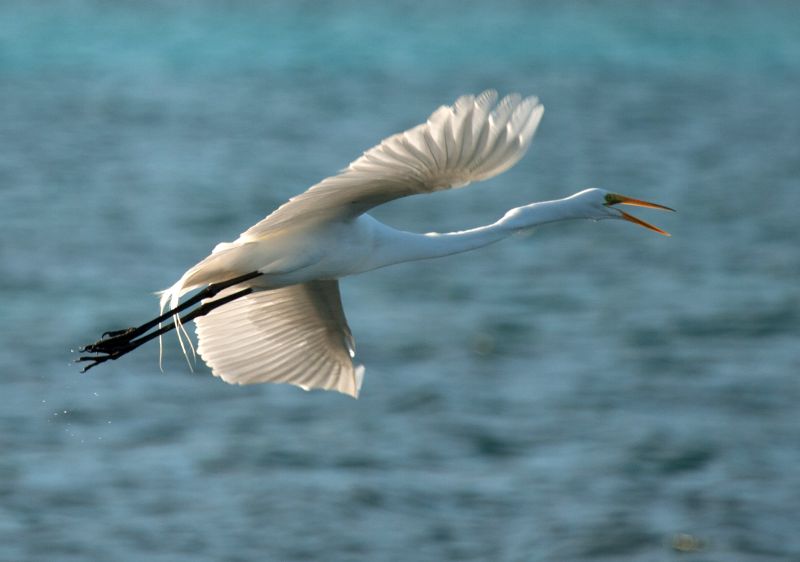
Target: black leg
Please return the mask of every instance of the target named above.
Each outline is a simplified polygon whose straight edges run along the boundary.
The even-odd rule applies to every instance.
[[[141,345],[155,338],[176,328],[175,322],[171,322],[152,332],[148,332],[154,327],[184,310],[201,301],[215,296],[221,291],[227,288],[262,275],[258,272],[253,272],[224,282],[212,284],[178,306],[151,320],[137,327],[113,331],[104,333],[102,338],[96,342],[82,347],[78,351],[99,354],[95,356],[82,356],[75,361],[80,362],[92,361],[81,371],[83,372],[107,360],[114,360],[132,351]],[[252,292],[252,288],[246,288],[220,299],[204,303],[179,319],[181,323],[185,323],[205,314],[216,308]]]
[[[102,335],[101,339],[80,349],[80,351],[99,352],[122,345],[142,335],[159,324],[171,318],[182,311],[205,299],[212,298],[221,291],[227,288],[262,275],[258,272],[251,273],[222,282],[209,285],[204,289],[178,306],[139,326],[125,329],[106,332]]]

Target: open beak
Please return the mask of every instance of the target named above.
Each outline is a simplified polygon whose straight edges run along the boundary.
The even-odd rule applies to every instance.
[[[610,206],[619,204],[643,207],[662,210],[675,212],[674,209],[658,204],[632,198],[617,194],[608,194],[606,198],[608,202],[606,204]],[[627,213],[619,209],[617,209],[621,214],[621,218],[628,221],[663,235],[670,236],[669,233],[657,227]]]

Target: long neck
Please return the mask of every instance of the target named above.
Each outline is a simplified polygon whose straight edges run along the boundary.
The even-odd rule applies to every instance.
[[[564,199],[531,204],[510,210],[499,220],[492,224],[458,232],[417,234],[393,229],[375,220],[376,245],[372,260],[367,269],[373,269],[397,263],[441,257],[464,252],[490,245],[504,239],[517,232],[530,229],[540,225],[552,222],[583,217],[575,213],[573,206],[567,204],[568,199]]]

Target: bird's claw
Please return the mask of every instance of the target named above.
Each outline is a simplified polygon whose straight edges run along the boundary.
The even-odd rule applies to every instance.
[[[89,369],[110,359],[112,360],[117,358],[119,355],[108,354],[94,357],[90,356],[82,356],[74,360],[75,363],[86,362],[91,362],[91,363],[83,367],[80,372],[83,373],[87,372]]]
[[[108,360],[114,360],[120,357],[137,346],[132,344],[132,340],[139,335],[140,330],[136,328],[126,328],[128,329],[109,331],[104,333],[101,338],[92,344],[88,344],[79,348],[79,352],[97,354],[94,356],[81,356],[75,360],[76,363],[83,362],[91,362],[80,371],[84,373],[93,367]]]
[[[79,352],[98,353],[112,353],[116,350],[127,346],[135,337],[139,335],[139,330],[133,327],[125,329],[104,332],[100,339],[93,343],[79,348]]]

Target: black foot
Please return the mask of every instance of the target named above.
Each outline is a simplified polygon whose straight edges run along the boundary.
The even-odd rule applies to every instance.
[[[108,355],[88,356],[82,356],[75,360],[76,363],[83,362],[91,362],[91,363],[83,367],[80,372],[84,373],[93,367],[106,361],[110,359],[113,360],[118,358],[122,354],[118,355],[106,354]]]
[[[131,341],[142,333],[141,329],[133,327],[127,329],[105,332],[99,341],[79,348],[79,352],[97,354],[94,356],[82,356],[75,360],[75,362],[91,362],[81,370],[82,373],[103,362],[116,359],[138,347],[142,342]]]
[[[125,347],[131,340],[140,335],[141,331],[139,328],[132,327],[125,329],[105,332],[100,339],[93,343],[79,348],[79,352],[100,353],[111,353],[116,349]]]

